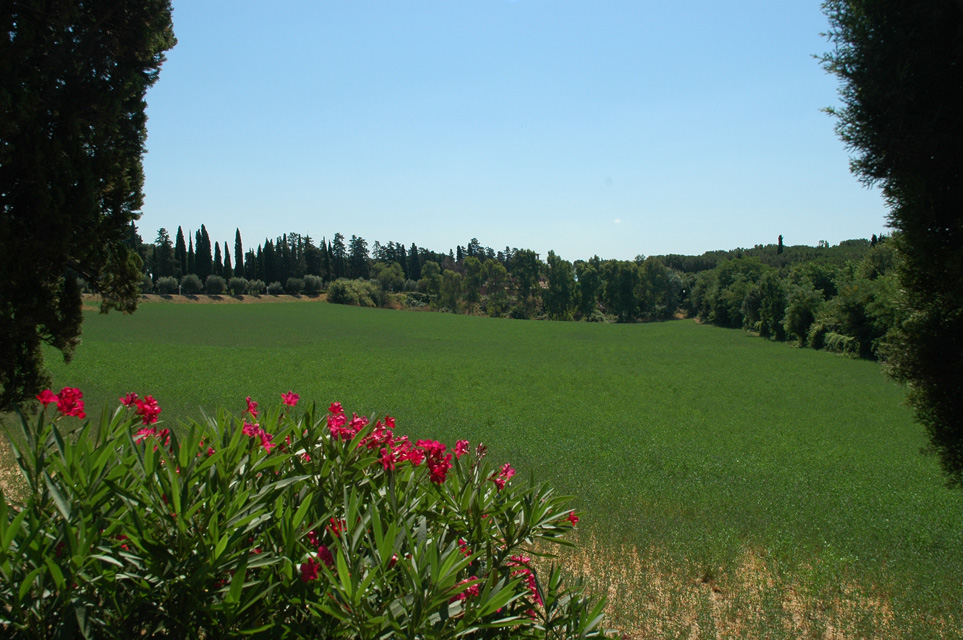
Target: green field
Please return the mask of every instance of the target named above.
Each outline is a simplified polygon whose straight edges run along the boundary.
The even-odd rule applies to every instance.
[[[86,393],[89,415],[130,390],[157,397],[167,422],[187,419],[222,406],[241,412],[247,394],[263,404],[275,403],[289,389],[322,404],[340,400],[349,412],[395,415],[401,432],[453,442],[460,437],[489,444],[492,456],[576,496],[583,551],[567,556],[572,570],[591,573],[594,585],[612,596],[613,621],[636,637],[959,637],[963,618],[963,493],[944,489],[936,460],[919,452],[927,441],[903,402],[904,391],[885,377],[879,365],[765,341],[743,333],[683,321],[630,325],[519,321],[347,307],[323,303],[223,305],[149,303],[130,316],[86,314],[82,344],[72,364],[65,366],[48,352],[56,387],[77,385]]]

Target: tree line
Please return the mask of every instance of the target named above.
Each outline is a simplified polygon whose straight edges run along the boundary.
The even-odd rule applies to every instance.
[[[236,229],[233,252],[227,243],[212,242],[204,225],[187,237],[179,226],[174,240],[161,228],[154,242],[146,245],[132,229],[131,241],[144,262],[143,292],[198,294],[315,294],[325,291],[330,302],[368,306],[396,306],[500,317],[621,322],[664,320],[681,314],[720,326],[742,328],[770,338],[870,358],[883,357],[886,341],[898,319],[893,247],[890,238],[849,240],[832,247],[822,241],[816,246],[773,244],[705,253],[700,256],[665,255],[623,260],[593,258],[571,262],[550,251],[544,260],[533,250],[506,247],[498,252],[474,239],[445,253],[396,242],[369,244],[363,237],[334,234],[331,240],[314,241],[308,234],[288,233],[245,250],[240,231]]]
[[[875,235],[871,241],[846,241],[839,251],[822,250],[824,254],[813,259],[796,261],[781,267],[772,266],[757,255],[738,255],[724,259],[711,269],[700,272],[692,280],[690,295],[686,298],[686,312],[704,322],[726,327],[742,328],[767,338],[869,359],[886,359],[896,341],[895,335],[904,318],[899,295],[896,254],[891,237],[878,240]]]

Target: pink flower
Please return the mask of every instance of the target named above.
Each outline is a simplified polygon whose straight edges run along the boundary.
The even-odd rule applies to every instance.
[[[156,400],[150,394],[141,399],[137,399],[135,394],[128,394],[128,396],[134,396],[133,404],[136,404],[136,413],[141,416],[142,421],[144,425],[152,424],[157,422],[158,416],[161,410]]]
[[[470,583],[475,583],[467,587],[460,593],[449,600],[450,604],[457,601],[463,601],[470,597],[477,597],[480,593],[478,579],[475,575],[461,581],[454,586],[458,587]]]
[[[396,466],[396,460],[392,451],[387,448],[381,448],[380,453],[381,453],[380,460],[385,471],[394,471]]]
[[[79,389],[64,387],[57,396],[57,408],[60,413],[65,416],[73,416],[81,419],[85,418],[84,405],[82,398],[83,394]]]
[[[244,422],[242,429],[242,433],[248,437],[260,439],[262,447],[269,453],[278,445],[272,442],[273,436],[262,429],[259,424]]]
[[[447,473],[452,467],[451,461],[452,455],[448,454],[443,458],[428,457],[427,464],[429,469],[431,482],[438,484],[443,484],[447,478]]]
[[[340,402],[332,402],[329,408],[329,412],[333,414],[344,414],[342,406]]]
[[[494,473],[490,478],[496,485],[499,491],[504,489],[505,485],[516,473],[516,472],[507,462],[496,477]]]
[[[324,564],[330,568],[334,566],[335,562],[333,555],[329,548],[326,546],[322,545],[318,547],[318,557]]]
[[[426,454],[426,461],[429,469],[431,482],[438,484],[444,484],[448,473],[452,466],[451,462],[452,454],[445,455],[446,446],[440,442],[433,440],[418,440],[415,445],[422,449]]]
[[[119,399],[120,403],[129,408],[133,406],[135,402],[138,398],[137,394],[133,392],[128,392],[125,396]]]
[[[340,538],[341,534],[346,528],[346,521],[342,519],[339,520],[332,517],[329,519],[329,523],[328,529],[332,534],[336,538]]]
[[[308,558],[308,560],[300,565],[301,573],[301,580],[306,583],[317,579],[318,575],[318,569],[320,565],[312,558]]]
[[[458,440],[456,443],[454,451],[455,451],[455,456],[460,459],[461,456],[467,454],[469,451],[469,444],[468,440]]]
[[[50,404],[58,402],[58,396],[48,389],[43,391],[35,397],[45,406],[45,407]]]
[[[571,510],[567,518],[571,523],[573,526],[578,524],[579,520],[579,519],[575,514],[574,510]]]
[[[257,418],[258,414],[257,406],[257,402],[253,401],[249,395],[245,398],[247,405],[246,412],[250,414],[253,418]]]
[[[521,576],[525,578],[526,585],[534,602],[542,607],[543,602],[538,590],[537,582],[534,571],[530,567],[531,560],[528,556],[513,555],[508,562],[509,566],[514,566],[519,568],[512,572],[512,576]],[[530,611],[529,615],[534,617],[534,611]]]
[[[261,442],[262,447],[270,454],[271,450],[277,446],[276,444],[271,442],[273,436],[265,431],[261,430],[260,434],[259,434]]]
[[[291,391],[287,392],[289,393],[282,393],[281,395],[283,404],[289,406],[296,406],[299,400],[299,395]]]

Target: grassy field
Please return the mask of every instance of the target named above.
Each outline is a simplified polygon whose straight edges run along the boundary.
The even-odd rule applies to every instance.
[[[564,558],[572,570],[588,574],[598,589],[610,595],[613,621],[632,637],[726,638],[731,637],[960,637],[963,624],[963,494],[944,489],[935,458],[919,454],[926,440],[903,404],[903,391],[886,378],[877,364],[791,347],[687,321],[637,325],[532,322],[355,308],[326,304],[181,305],[149,303],[132,316],[87,314],[82,345],[68,367],[48,355],[57,386],[80,386],[87,396],[89,415],[126,392],[151,393],[160,401],[167,422],[190,418],[220,406],[242,411],[246,394],[266,405],[290,389],[322,404],[339,399],[350,412],[395,415],[400,431],[453,443],[458,437],[487,443],[494,457],[574,495],[582,517],[580,549]]]

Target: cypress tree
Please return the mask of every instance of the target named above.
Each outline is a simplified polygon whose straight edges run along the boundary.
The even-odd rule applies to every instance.
[[[197,234],[195,244],[196,263],[197,275],[202,281],[206,280],[207,276],[212,274],[213,268],[212,248],[211,241],[205,226],[202,223],[200,231]]]
[[[236,229],[234,248],[234,260],[235,270],[240,274],[244,269],[244,253],[242,243],[241,235],[238,228]]]
[[[418,248],[415,243],[412,243],[408,255],[408,278],[416,281],[421,278],[421,263]]]
[[[175,277],[179,278],[188,273],[187,248],[182,228],[179,225],[176,237],[175,246]]]
[[[224,280],[229,280],[234,274],[232,267],[230,255],[228,248],[227,242],[225,240],[224,247],[224,252],[223,269],[222,276],[226,279]]]
[[[216,243],[214,247],[214,258],[212,272],[214,275],[223,276],[223,264],[220,247],[220,243]]]
[[[196,256],[193,244],[193,242],[190,238],[188,241],[187,264],[187,274],[197,274]]]

